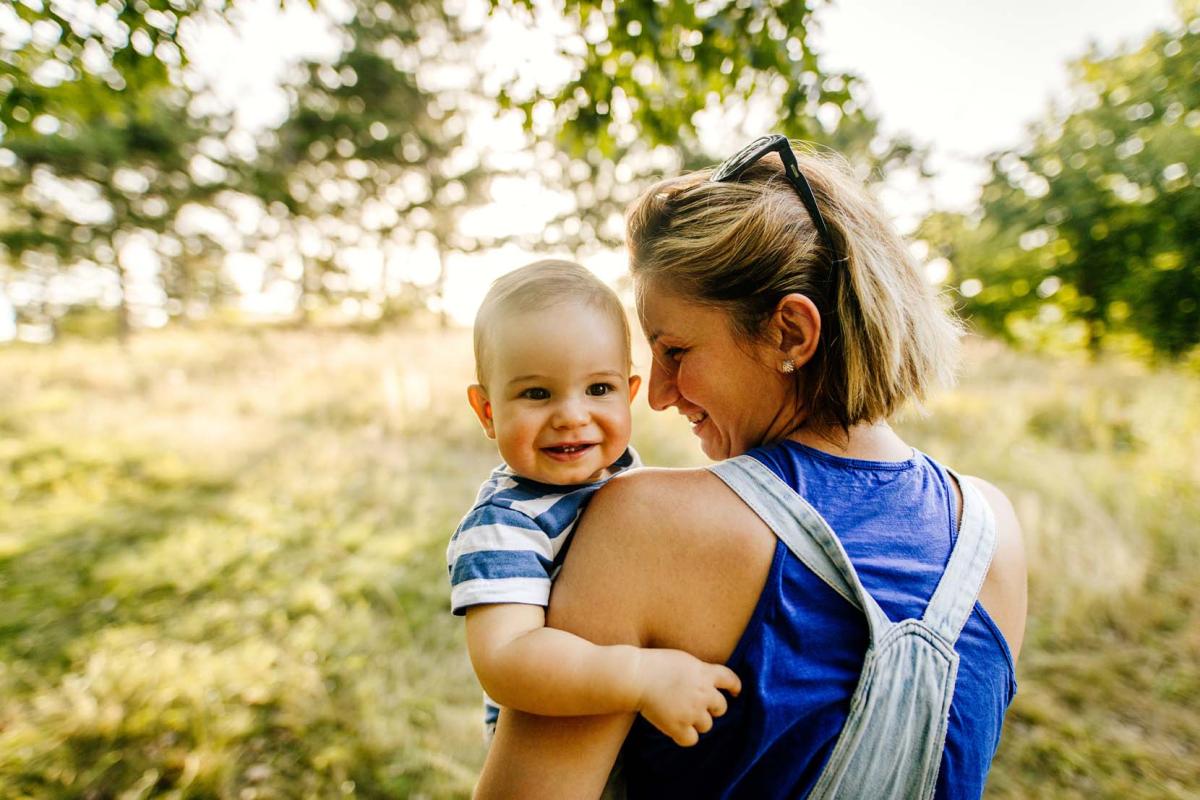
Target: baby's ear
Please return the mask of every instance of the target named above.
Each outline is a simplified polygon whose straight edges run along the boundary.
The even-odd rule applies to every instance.
[[[486,390],[481,384],[469,385],[467,392],[468,400],[488,438],[496,439],[492,408]]]
[[[640,376],[636,375],[630,375],[628,380],[629,384],[629,398],[631,403],[634,400],[642,382]]]

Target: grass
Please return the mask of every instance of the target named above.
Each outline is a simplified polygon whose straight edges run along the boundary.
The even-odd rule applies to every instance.
[[[479,739],[479,694],[463,649],[461,624],[447,613],[444,543],[496,457],[463,402],[471,371],[466,334],[397,330],[380,334],[264,330],[156,333],[137,338],[127,352],[103,341],[0,349],[0,773],[0,797],[127,798],[461,797],[468,794],[483,755]],[[1031,563],[1031,628],[1019,670],[1020,687],[991,780],[988,797],[1200,798],[1200,622],[1194,588],[1200,556],[1200,379],[1118,362],[1095,365],[1017,355],[989,342],[974,344],[962,385],[898,424],[915,445],[965,471],[988,477],[1010,493],[1025,528]],[[638,404],[635,441],[649,464],[702,464],[685,425]]]

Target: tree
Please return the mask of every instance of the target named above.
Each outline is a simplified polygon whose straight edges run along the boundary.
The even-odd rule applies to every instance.
[[[1095,353],[1106,343],[1121,343],[1177,358],[1200,343],[1200,184],[1195,155],[1200,152],[1200,88],[1196,67],[1200,60],[1200,14],[1193,2],[1180,4],[1180,20],[1175,29],[1156,32],[1134,50],[1109,56],[1093,52],[1074,65],[1074,98],[1071,108],[1036,126],[1027,147],[995,155],[990,161],[992,175],[982,192],[979,212],[973,215],[938,214],[926,220],[920,233],[955,266],[967,311],[986,328],[1020,340],[1075,337]]]
[[[489,244],[463,232],[458,222],[462,212],[484,200],[489,173],[465,144],[466,119],[474,81],[460,79],[455,85],[438,85],[432,74],[440,65],[469,66],[472,41],[478,30],[467,30],[439,2],[363,1],[352,4],[352,18],[343,24],[344,49],[334,63],[304,63],[289,91],[292,100],[289,118],[277,129],[264,134],[258,161],[250,168],[246,190],[269,204],[298,240],[306,236],[310,244],[301,250],[302,265],[297,276],[301,314],[318,304],[318,295],[346,295],[356,270],[341,256],[347,247],[364,245],[384,258],[373,297],[386,305],[392,289],[388,266],[417,245],[428,244],[436,251],[441,271],[435,290],[439,294],[444,284],[445,260],[450,252],[471,252]]]
[[[0,50],[0,135],[11,136],[44,132],[54,121],[69,122],[79,107],[121,108],[127,89],[151,91],[171,86],[171,70],[185,62],[186,54],[176,43],[180,23],[193,15],[206,13],[206,6],[217,12],[225,3],[203,3],[196,0],[134,0],[130,2],[103,1],[75,3],[20,0],[10,5],[11,27],[6,24],[4,48]]]
[[[180,22],[203,11],[203,4],[178,0],[138,0],[128,3],[107,2],[88,9],[87,4],[23,3],[14,6],[18,27],[10,34],[19,44],[0,58],[0,105],[0,244],[19,264],[34,265],[48,275],[81,266],[116,274],[118,331],[125,336],[131,321],[131,274],[125,248],[137,238],[168,257],[205,246],[203,238],[182,241],[171,233],[176,212],[186,204],[219,191],[225,152],[220,140],[228,122],[194,113],[189,109],[190,94],[179,84],[178,71],[185,59],[177,40]],[[61,310],[49,309],[50,319]]]
[[[302,64],[290,84],[291,114],[278,129],[262,133],[252,154],[228,145],[229,120],[199,116],[191,82],[182,79],[186,53],[177,44],[179,28],[199,14],[225,12],[227,0],[102,0],[93,26],[88,5],[53,0],[43,14],[32,0],[17,9],[26,31],[14,53],[0,56],[0,84],[11,90],[0,105],[0,242],[18,262],[54,275],[84,264],[116,276],[122,332],[131,318],[131,274],[120,254],[128,241],[143,241],[160,253],[155,290],[177,309],[187,307],[189,293],[210,299],[219,291],[222,247],[256,249],[278,276],[296,283],[302,311],[320,302],[360,296],[386,303],[397,282],[387,271],[414,248],[429,248],[442,265],[434,292],[441,292],[448,256],[495,246],[513,236],[480,236],[464,228],[464,212],[482,203],[494,175],[518,169],[569,200],[567,210],[526,243],[584,249],[617,245],[622,237],[621,214],[629,201],[652,177],[714,161],[762,125],[864,155],[874,172],[917,156],[909,146],[881,141],[854,75],[824,73],[806,38],[816,0],[689,2],[683,0],[571,1],[556,9],[532,0],[488,0],[481,16],[466,4],[427,0],[353,0],[346,5],[315,4],[340,18],[344,47],[333,63]],[[497,23],[509,19],[536,31],[542,15],[562,13],[567,33],[544,44],[558,49],[566,80],[530,83],[518,73],[497,79],[475,60]],[[477,122],[508,111],[522,113],[530,139],[521,163],[500,163],[479,140]],[[182,223],[197,206],[220,208],[255,204],[262,223],[239,244]],[[702,142],[697,123],[706,114],[727,121],[725,143]],[[350,252],[357,248],[384,263],[368,287]],[[91,197],[91,217],[79,212]]]
[[[923,154],[903,140],[884,141],[867,109],[865,88],[855,75],[824,70],[807,37],[818,0],[691,2],[684,0],[632,0],[625,2],[570,0],[562,6],[570,31],[556,44],[571,77],[564,85],[552,88],[532,87],[524,75],[511,76],[497,96],[502,107],[521,109],[528,129],[538,140],[554,145],[538,163],[545,181],[575,198],[575,206],[548,226],[554,242],[585,249],[619,245],[624,231],[620,221],[624,208],[648,182],[661,175],[711,164],[729,153],[709,152],[698,133],[698,121],[705,115],[722,120],[732,148],[768,131],[748,126],[763,123],[772,130],[833,147],[862,165],[864,178],[876,178],[898,164],[920,165]],[[539,5],[532,0],[490,0],[494,14],[514,15],[524,26],[537,27]]]

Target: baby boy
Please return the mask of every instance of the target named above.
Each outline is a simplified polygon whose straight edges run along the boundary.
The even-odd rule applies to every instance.
[[[641,465],[629,443],[631,424],[630,405],[641,379],[631,374],[630,335],[624,309],[613,291],[580,265],[562,261],[540,261],[507,274],[493,284],[475,319],[474,345],[478,383],[468,387],[468,399],[487,436],[495,440],[504,463],[493,472],[454,535],[448,549],[452,612],[466,617],[467,641],[472,664],[484,689],[489,733],[494,727],[500,705],[551,717],[636,711],[680,745],[692,745],[711,725],[712,709],[724,709],[719,690],[739,691],[739,679],[724,666],[707,664],[682,651],[596,645],[564,631],[545,627],[545,612],[553,580],[567,552],[573,528],[590,496],[615,474]]]

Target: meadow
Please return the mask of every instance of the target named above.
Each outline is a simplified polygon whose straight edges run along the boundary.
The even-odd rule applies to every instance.
[[[467,332],[177,329],[139,335],[128,346],[88,341],[0,348],[0,798],[133,798],[466,797],[480,765],[479,692],[465,655],[461,622],[448,613],[444,554],[447,538],[497,457],[466,407],[464,388],[472,373]],[[1009,493],[1024,526],[1030,561],[1030,629],[1018,672],[1019,690],[990,782],[988,798],[1198,798],[1200,782],[1200,377],[1173,369],[1017,354],[994,342],[973,340],[960,385],[897,422],[913,444],[963,471],[987,477]],[[652,413],[638,401],[634,441],[648,463],[667,466],[703,463],[684,421]]]

